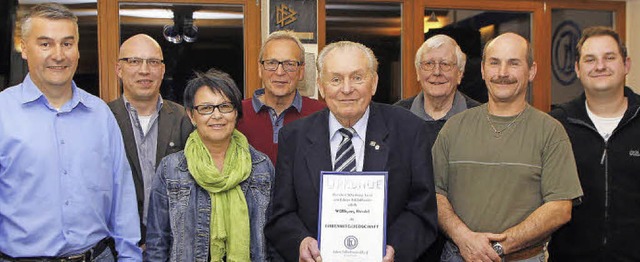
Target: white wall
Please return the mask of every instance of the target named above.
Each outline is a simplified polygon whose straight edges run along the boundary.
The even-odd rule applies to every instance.
[[[627,85],[633,88],[636,93],[640,93],[640,34],[637,27],[640,25],[640,6],[640,0],[626,0],[626,46],[627,46],[629,55],[632,61],[631,65],[631,69],[627,77]]]

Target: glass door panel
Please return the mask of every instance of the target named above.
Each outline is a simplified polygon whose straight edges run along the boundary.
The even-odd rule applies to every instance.
[[[379,77],[378,88],[373,100],[382,103],[394,103],[401,99],[402,91],[402,63],[401,59],[402,35],[402,3],[353,3],[353,1],[341,1],[327,0],[326,7],[326,44],[343,40],[347,40],[361,43],[372,49],[379,62],[378,73]]]

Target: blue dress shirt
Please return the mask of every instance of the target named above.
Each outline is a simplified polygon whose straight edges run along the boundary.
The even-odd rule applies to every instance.
[[[131,172],[125,153],[121,134],[113,114],[102,100],[72,85],[73,97],[58,110],[51,106],[47,99],[27,75],[23,83],[9,88],[0,93],[0,252],[14,257],[63,256],[81,253],[90,248],[104,238],[110,236],[114,238],[119,261],[141,261],[141,251],[137,246],[140,236],[136,198]]]

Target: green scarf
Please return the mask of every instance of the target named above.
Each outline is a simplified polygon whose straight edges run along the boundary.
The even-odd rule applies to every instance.
[[[215,166],[213,159],[196,130],[191,133],[186,143],[184,151],[189,171],[197,183],[199,185],[209,192],[211,200],[210,231],[210,247],[211,261],[218,262],[226,255],[226,261],[230,262],[239,261],[250,261],[250,233],[248,209],[244,194],[239,185],[243,181],[249,177],[252,166],[248,140],[243,134],[234,129],[224,160],[224,166],[222,174]]]

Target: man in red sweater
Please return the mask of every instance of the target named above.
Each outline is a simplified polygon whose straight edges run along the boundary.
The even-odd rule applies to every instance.
[[[255,91],[252,98],[243,100],[243,117],[238,124],[238,128],[248,139],[250,144],[258,150],[268,155],[272,162],[276,163],[278,144],[278,132],[282,127],[290,122],[320,110],[327,106],[323,103],[313,99],[301,96],[296,87],[304,77],[305,67],[304,57],[305,53],[304,47],[297,37],[290,31],[277,31],[270,34],[261,47],[258,64],[260,77],[262,81],[263,88]]]

